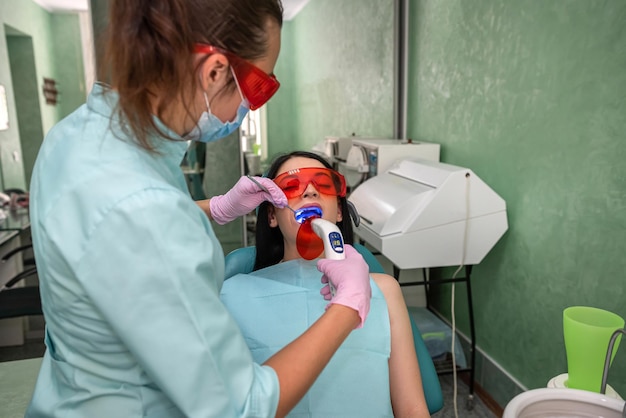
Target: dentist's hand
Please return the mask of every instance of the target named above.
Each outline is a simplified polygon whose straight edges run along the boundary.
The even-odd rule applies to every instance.
[[[269,201],[275,206],[281,208],[286,206],[288,202],[284,193],[271,179],[260,177],[254,177],[254,180],[263,186],[262,188],[249,178],[242,176],[232,189],[227,192],[226,194],[212,197],[209,202],[211,216],[218,224],[223,225],[252,211],[264,201]]]
[[[330,300],[329,304],[340,304],[351,308],[357,311],[361,319],[361,321],[357,328],[361,328],[369,312],[371,295],[369,268],[362,256],[352,246],[345,244],[344,249],[346,258],[343,260],[322,259],[317,262],[317,267],[323,274],[322,279],[322,283],[328,283],[329,281],[335,286],[335,295],[331,297],[329,285],[324,286],[320,292],[326,300]]]

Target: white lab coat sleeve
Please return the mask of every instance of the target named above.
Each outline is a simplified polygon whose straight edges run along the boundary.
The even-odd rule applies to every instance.
[[[223,273],[223,253],[204,214],[184,194],[173,191],[149,189],[125,198],[106,211],[89,236],[76,273],[88,296],[148,376],[186,416],[219,417],[267,417],[275,415],[279,393],[278,379],[272,368],[255,364],[238,327],[218,297]]]

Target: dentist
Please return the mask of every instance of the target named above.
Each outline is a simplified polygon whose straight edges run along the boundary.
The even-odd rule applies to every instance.
[[[189,140],[208,142],[219,139],[236,130],[247,111],[264,105],[280,86],[272,72],[279,53],[282,7],[278,0],[111,0],[106,57],[110,85],[96,84],[85,104],[49,131],[39,152],[32,177],[30,210],[33,240],[46,325],[45,341],[47,348],[26,417],[283,417],[305,393],[344,340],[368,315],[371,293],[367,265],[358,254],[319,267],[338,289],[326,312],[306,332],[261,365],[255,363],[237,325],[219,299],[224,270],[223,253],[211,227],[209,217],[222,224],[245,214],[266,200],[281,208],[288,203],[282,191],[267,179],[259,179],[271,192],[266,194],[246,178],[239,181],[227,194],[196,203],[190,198],[180,165]]]

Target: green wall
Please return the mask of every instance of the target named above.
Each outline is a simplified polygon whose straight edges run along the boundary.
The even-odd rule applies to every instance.
[[[410,0],[408,137],[442,144],[442,161],[470,168],[507,201],[509,230],[482,262],[473,269],[472,281],[478,346],[510,374],[528,388],[544,387],[550,378],[567,371],[562,333],[562,310],[571,305],[587,305],[605,309],[626,317],[624,281],[626,238],[626,6],[624,0],[527,0]],[[297,148],[309,149],[327,135],[391,136],[393,130],[392,25],[393,1],[313,0],[283,30],[283,48],[275,71],[283,86],[268,105],[270,154]],[[623,396],[626,392],[626,349],[623,344],[614,361],[608,381]],[[464,286],[458,285],[455,319],[463,332],[469,334]],[[433,296],[440,311],[449,316],[449,285]]]
[[[0,132],[0,161],[4,188],[14,187],[27,189],[34,160],[43,138],[37,132],[45,133],[58,121],[85,101],[84,75],[78,17],[74,14],[63,15],[50,13],[38,6],[31,0],[0,0],[0,83],[6,87],[9,113],[10,129]],[[59,81],[59,104],[55,106],[46,104],[43,95],[42,88],[44,76]],[[21,106],[16,105],[15,95],[34,88],[38,93],[38,100],[32,100],[32,104]],[[20,50],[19,45],[31,45],[31,52]],[[12,72],[18,80],[18,84],[14,85]],[[14,152],[18,152],[17,162],[13,157]]]
[[[624,289],[626,229],[626,2],[619,0],[600,1],[578,0],[544,2],[540,0],[520,2],[485,0],[457,1],[411,1],[411,56],[408,136],[442,144],[442,161],[471,168],[507,201],[510,229],[483,262],[474,268],[472,280],[478,345],[527,387],[544,387],[549,379],[567,370],[562,332],[562,310],[571,305],[588,305],[612,311],[626,318],[626,293]],[[619,392],[626,393],[626,349],[616,355],[608,382]],[[456,308],[460,317],[467,310]],[[462,328],[469,334],[466,320]],[[458,301],[466,300],[461,292]]]
[[[101,61],[105,51],[105,33],[108,23],[108,16],[109,0],[90,0],[90,7],[92,20],[96,62],[97,81],[108,82],[105,76],[104,66],[103,66]]]
[[[285,22],[282,34],[282,46],[275,72],[282,86],[268,105],[268,155],[298,149],[311,149],[315,144],[323,141],[325,136],[348,136],[354,133],[360,136],[378,136],[391,138],[393,131],[393,0],[311,0],[293,21]]]
[[[13,121],[19,130],[20,144],[22,148],[22,161],[28,161],[24,163],[24,171],[28,173],[26,179],[30,178],[30,171],[32,171],[32,154],[36,153],[43,137],[42,117],[39,102],[41,84],[38,80],[36,70],[35,57],[32,37],[18,34],[5,25],[7,31],[6,44],[10,59],[11,76],[14,93],[15,109],[17,118]]]
[[[51,18],[52,34],[54,41],[54,60],[57,79],[60,85],[61,94],[59,104],[59,115],[61,118],[68,115],[85,102],[87,95],[87,88],[92,86],[85,86],[85,75],[82,50],[79,18],[77,14],[73,13],[52,13]]]

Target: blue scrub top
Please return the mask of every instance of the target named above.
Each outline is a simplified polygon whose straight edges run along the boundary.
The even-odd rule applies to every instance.
[[[218,297],[223,282],[224,266],[223,253],[207,217],[190,198],[180,164],[188,144],[170,130],[166,132],[180,141],[151,137],[158,153],[151,153],[138,146],[121,127],[116,111],[117,94],[97,84],[85,104],[53,128],[43,141],[32,176],[30,212],[34,245],[46,324],[46,351],[27,417],[267,417],[275,415],[279,392],[278,378],[271,368],[254,363],[239,328]]]

